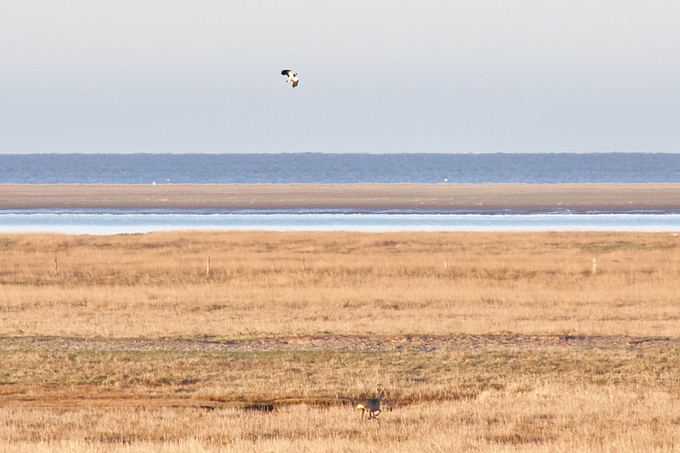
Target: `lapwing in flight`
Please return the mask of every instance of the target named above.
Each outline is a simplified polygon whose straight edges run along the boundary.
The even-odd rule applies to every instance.
[[[282,75],[287,76],[286,83],[288,82],[292,82],[292,86],[293,88],[297,87],[299,82],[299,78],[297,77],[297,73],[293,73],[293,71],[289,69],[283,69],[281,72]]]

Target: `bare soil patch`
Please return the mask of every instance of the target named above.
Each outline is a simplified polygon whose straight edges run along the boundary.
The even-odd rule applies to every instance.
[[[165,338],[158,339],[136,338],[31,337],[0,337],[0,350],[29,349],[39,351],[61,350],[114,351],[193,351],[242,352],[345,350],[350,351],[394,351],[409,350],[425,352],[444,351],[548,350],[563,349],[591,349],[680,347],[680,338],[660,337],[637,337],[622,335],[596,336],[576,335],[538,335],[504,334],[464,335],[381,335],[373,336],[351,335],[312,335],[233,340]]]

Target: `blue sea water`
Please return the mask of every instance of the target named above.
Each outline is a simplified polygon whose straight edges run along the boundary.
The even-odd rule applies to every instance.
[[[62,154],[0,155],[0,184],[170,184],[311,183],[342,184],[357,183],[680,183],[680,154],[611,153],[600,154],[333,154],[306,154]],[[56,210],[0,210],[0,233],[27,232],[51,232],[81,234],[141,233],[164,230],[395,231],[546,231],[599,230],[622,231],[665,231],[674,234],[680,231],[680,213],[601,213],[579,214],[566,213],[532,214],[438,212],[434,213],[299,211],[277,212],[240,211],[236,212],[216,211]]]
[[[106,184],[190,183],[197,184],[253,183],[439,183],[446,181],[453,183],[652,183],[667,183],[680,182],[680,154],[626,153],[565,154],[339,154],[306,153],[302,154],[60,154],[0,155],[0,183],[37,184],[73,183]]]

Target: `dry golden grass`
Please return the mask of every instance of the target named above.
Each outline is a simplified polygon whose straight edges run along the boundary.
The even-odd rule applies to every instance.
[[[680,293],[680,237],[669,234],[585,233],[453,233],[449,234],[235,233],[173,233],[104,237],[75,237],[52,235],[8,235],[0,238],[0,334],[130,337],[191,336],[212,335],[223,338],[326,333],[433,334],[501,332],[654,335],[676,335],[680,310],[676,295]],[[208,256],[212,262],[210,276],[205,276]],[[597,258],[597,273],[592,275],[592,259]]]
[[[261,352],[241,353],[54,351],[4,351],[2,359],[7,368],[0,411],[0,443],[8,451],[122,451],[381,451],[559,451],[676,451],[680,437],[680,388],[677,374],[680,358],[678,349],[650,348],[618,348],[599,350],[563,350],[439,352],[401,351],[384,352],[336,351]],[[357,397],[379,378],[388,392],[379,422],[362,422],[351,405],[342,403]],[[273,412],[246,411],[251,403],[274,404]]]
[[[353,350],[219,352],[150,350],[142,352],[121,349],[114,351],[67,349],[0,349],[3,366],[0,394],[24,405],[54,401],[77,406],[81,400],[104,401],[115,398],[128,403],[140,401],[152,404],[155,397],[173,401],[177,404],[210,404],[226,406],[256,403],[261,404],[288,405],[299,402],[324,405],[342,405],[370,395],[377,381],[383,383],[388,394],[384,404],[400,406],[435,401],[473,399],[490,390],[504,390],[520,383],[552,382],[567,385],[620,385],[631,389],[651,387],[675,396],[680,395],[680,377],[675,372],[680,366],[680,349],[664,347],[627,347],[556,349],[537,346],[527,350],[424,351],[416,350],[369,351]]]
[[[679,237],[667,234],[589,233],[452,233],[448,234],[236,233],[165,233],[101,237],[45,235],[0,235],[0,452],[258,451],[531,452],[680,452],[680,308]],[[384,384],[387,394],[380,422],[361,422],[351,402],[371,395],[377,381]],[[210,275],[205,275],[208,255],[211,261]]]
[[[540,385],[527,390],[491,391],[474,400],[418,405],[383,414],[380,422],[361,422],[349,407],[320,408],[303,406],[287,407],[271,413],[246,413],[233,409],[209,411],[198,408],[109,409],[91,408],[62,412],[46,417],[44,412],[31,409],[0,409],[3,421],[0,433],[6,440],[4,451],[29,452],[52,451],[67,452],[168,452],[374,452],[383,451],[406,452],[472,451],[483,452],[665,452],[678,451],[680,415],[677,403],[666,395],[657,393],[612,392],[610,388],[567,388],[557,385]]]

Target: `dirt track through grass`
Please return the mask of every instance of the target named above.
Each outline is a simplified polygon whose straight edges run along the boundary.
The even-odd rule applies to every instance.
[[[170,338],[163,339],[121,338],[110,339],[73,337],[0,337],[0,350],[18,350],[27,349],[47,351],[51,350],[122,351],[205,351],[238,352],[346,350],[367,351],[393,351],[410,350],[426,352],[453,351],[533,350],[581,349],[644,348],[659,347],[680,348],[680,338],[661,337],[601,336],[496,334],[478,335],[461,335],[448,336],[420,335],[374,336],[343,336],[325,335],[263,338],[252,340],[186,339]]]

